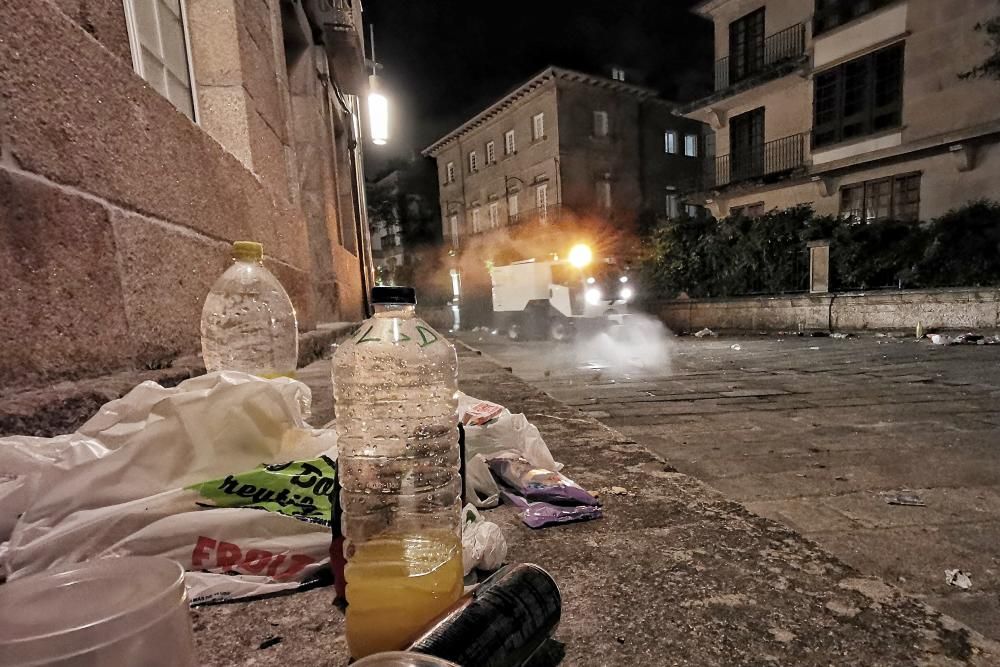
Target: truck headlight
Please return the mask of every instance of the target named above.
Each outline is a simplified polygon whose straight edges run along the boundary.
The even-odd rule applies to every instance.
[[[588,304],[593,305],[598,305],[601,301],[602,297],[602,293],[600,289],[594,287],[586,290],[585,295],[585,299]]]
[[[620,300],[627,301],[631,299],[633,295],[633,291],[630,287],[626,286],[620,290],[619,294]]]

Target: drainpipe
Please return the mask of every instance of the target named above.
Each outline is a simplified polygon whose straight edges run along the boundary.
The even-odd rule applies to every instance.
[[[370,300],[370,292],[375,283],[374,264],[371,252],[370,229],[368,220],[361,137],[360,98],[354,95],[350,95],[345,98],[351,113],[351,140],[349,146],[349,154],[354,186],[352,190],[352,202],[354,206],[358,256],[361,270],[363,301],[366,317],[372,316],[373,312]]]

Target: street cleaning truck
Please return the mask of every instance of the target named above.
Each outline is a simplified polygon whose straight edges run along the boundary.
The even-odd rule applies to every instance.
[[[492,302],[496,327],[512,340],[535,339],[567,340],[582,330],[603,328],[622,323],[635,289],[626,270],[612,258],[594,260],[592,251],[585,244],[578,244],[571,249],[567,259],[529,259],[491,268]]]

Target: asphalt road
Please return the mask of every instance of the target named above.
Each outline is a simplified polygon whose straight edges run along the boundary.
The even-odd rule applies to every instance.
[[[865,574],[877,575],[995,639],[1000,639],[1000,346],[935,346],[926,341],[869,335],[851,339],[782,336],[656,340],[652,333],[616,343],[609,338],[587,345],[528,342],[511,343],[488,332],[462,333],[461,339],[508,366],[523,379],[644,444],[678,470],[704,480],[754,512],[792,527]],[[971,576],[972,588],[966,591],[946,583],[945,570],[959,569]],[[904,491],[925,506],[891,505],[886,501]]]

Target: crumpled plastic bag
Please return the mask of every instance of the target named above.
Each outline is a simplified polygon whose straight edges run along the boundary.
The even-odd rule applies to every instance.
[[[491,508],[499,504],[500,490],[485,461],[502,455],[521,457],[538,467],[558,472],[563,465],[555,461],[538,430],[523,414],[514,414],[499,404],[481,400],[458,391],[458,416],[464,425],[466,456],[466,495],[468,500],[479,508]]]
[[[21,514],[10,533],[3,566],[9,580],[57,566],[97,558],[130,555],[158,555],[172,558],[188,570],[188,594],[194,604],[292,589],[318,576],[329,562],[330,526],[336,441],[333,431],[312,431],[302,416],[311,396],[307,385],[287,378],[266,379],[227,370],[190,379],[171,389],[146,381],[121,398],[108,403],[76,433],[51,439],[10,437],[0,440],[0,489],[4,504],[0,527],[10,523],[12,512]]]
[[[475,568],[488,571],[496,570],[502,565],[507,553],[507,544],[504,536],[500,528],[497,524],[485,520],[481,514],[472,504],[467,504],[462,513],[463,518],[462,537],[464,574],[468,574]]]

